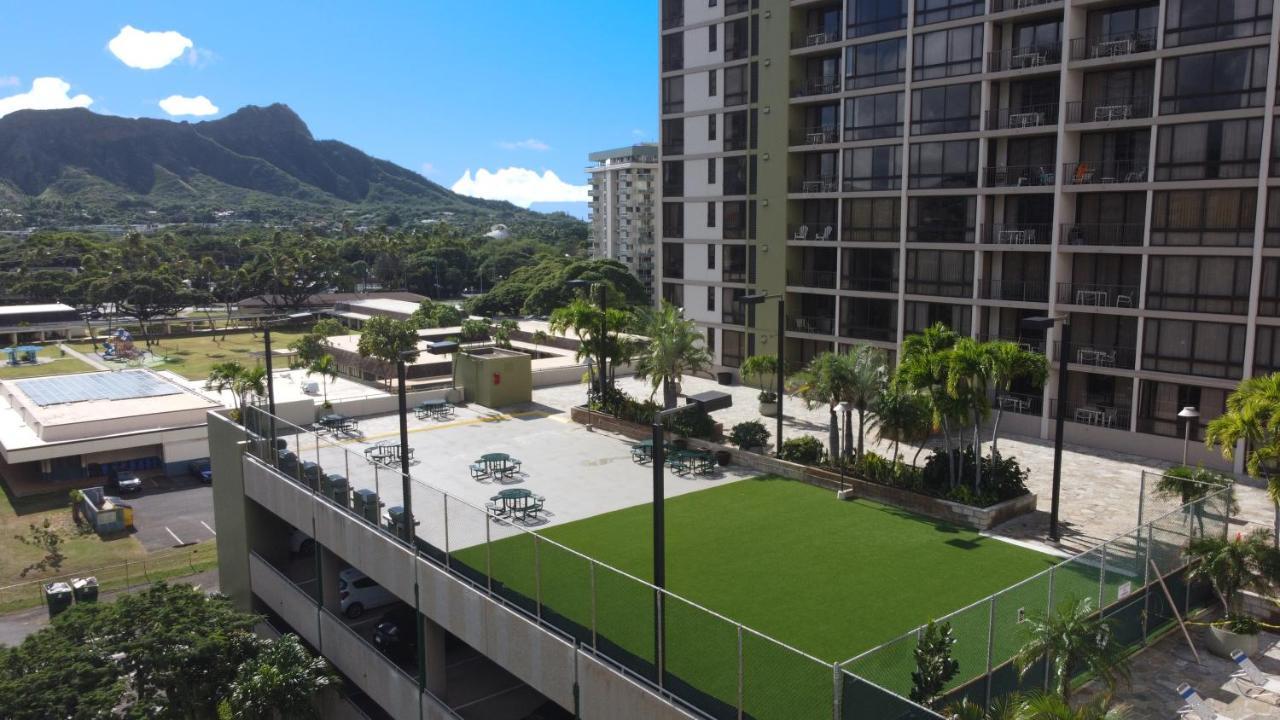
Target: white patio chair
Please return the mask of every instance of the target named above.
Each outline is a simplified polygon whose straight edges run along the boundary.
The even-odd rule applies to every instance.
[[[1272,696],[1265,701],[1280,705],[1280,679],[1272,677],[1261,671],[1253,661],[1238,649],[1231,652],[1231,657],[1238,667],[1238,671],[1231,675],[1241,693],[1251,699],[1259,699],[1264,695]]]
[[[802,241],[807,239],[808,231],[808,225],[800,225],[793,236],[793,241]]]
[[[1205,702],[1203,698],[1192,688],[1188,684],[1184,683],[1178,686],[1177,691],[1186,704],[1177,711],[1180,718],[1194,718],[1198,720],[1232,720],[1219,714]]]
[[[825,241],[829,240],[833,232],[833,227],[830,225],[826,225],[815,237],[815,241]]]

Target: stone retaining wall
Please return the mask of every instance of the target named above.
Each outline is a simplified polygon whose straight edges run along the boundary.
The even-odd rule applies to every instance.
[[[840,499],[861,497],[939,520],[981,530],[987,530],[1008,520],[1036,510],[1037,496],[1031,493],[984,508],[974,507],[902,489],[870,482],[846,475],[843,483],[846,490],[840,491],[841,482],[839,473],[783,460],[770,456],[707,441],[688,438],[688,447],[713,452],[728,452],[731,463],[761,472],[799,481],[838,492]],[[649,427],[625,421],[603,413],[589,411],[582,407],[572,407],[570,419],[581,424],[587,424],[637,440],[650,439],[653,433]],[[675,436],[668,432],[668,441]]]

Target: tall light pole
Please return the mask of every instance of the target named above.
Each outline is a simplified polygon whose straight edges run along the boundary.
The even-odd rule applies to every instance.
[[[397,359],[400,446],[400,454],[402,478],[402,518],[404,525],[404,539],[413,549],[415,537],[414,521],[411,503],[410,470],[410,453],[408,440],[407,417],[406,362],[411,362],[417,359],[419,352],[415,349],[399,352]]]
[[[836,409],[839,417],[846,418],[846,423],[850,422],[848,414],[852,406],[846,401],[842,401],[837,404]],[[843,493],[845,481],[845,463],[842,457],[839,458],[840,472],[840,491]],[[845,432],[848,432],[847,427]]]
[[[1191,433],[1191,428],[1194,420],[1200,417],[1200,414],[1195,406],[1186,406],[1178,413],[1177,417],[1183,420],[1185,425],[1184,434],[1184,441],[1182,455],[1182,465],[1185,467],[1187,463],[1189,442]]]
[[[272,352],[271,343],[271,326],[279,324],[289,324],[298,322],[312,317],[313,313],[309,312],[302,312],[289,315],[283,318],[263,322],[264,357],[268,402],[269,422],[269,435],[271,442],[271,455],[274,459],[275,451],[276,427],[275,423],[276,409],[274,393]]]
[[[1049,533],[1049,537],[1056,542],[1060,539],[1059,528],[1062,453],[1064,438],[1065,414],[1064,404],[1066,399],[1071,336],[1070,313],[1065,313],[1058,316],[1037,316],[1024,318],[1020,324],[1023,329],[1046,331],[1056,326],[1060,328],[1058,381],[1057,386],[1057,401],[1055,405],[1055,424],[1054,457]]]
[[[741,296],[737,301],[745,305],[759,305],[769,299],[777,299],[778,303],[776,364],[777,368],[776,386],[777,404],[776,429],[776,455],[780,455],[783,441],[784,393],[785,359],[785,299],[782,293],[769,294],[763,293],[757,293]]]

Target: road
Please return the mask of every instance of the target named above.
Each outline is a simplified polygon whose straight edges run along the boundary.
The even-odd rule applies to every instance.
[[[137,538],[148,551],[161,550],[208,540],[216,537],[211,488],[190,477],[166,478],[144,478],[144,490],[138,495],[124,498],[134,509],[134,520]]]

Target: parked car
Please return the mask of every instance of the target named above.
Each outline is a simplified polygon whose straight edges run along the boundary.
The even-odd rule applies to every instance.
[[[314,540],[304,532],[295,528],[291,531],[289,540],[291,553],[297,554],[310,553],[314,548]]]
[[[387,656],[397,660],[409,659],[416,656],[417,644],[417,619],[413,608],[403,604],[399,604],[383,614],[375,628],[373,636],[373,645]]]
[[[340,610],[350,619],[361,617],[366,610],[391,604],[396,601],[396,597],[389,591],[355,568],[348,568],[339,573]]]
[[[209,459],[191,461],[188,465],[189,472],[200,481],[208,484],[212,482],[212,476],[211,465]]]
[[[136,474],[128,474],[122,475],[113,471],[109,476],[106,488],[123,494],[130,494],[140,492],[142,488],[142,480]]]

